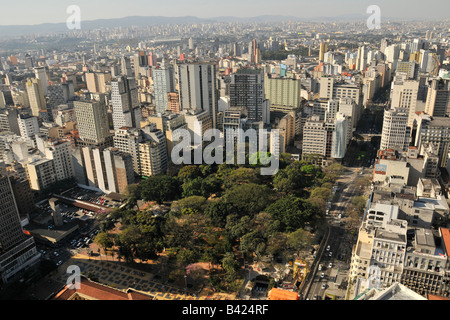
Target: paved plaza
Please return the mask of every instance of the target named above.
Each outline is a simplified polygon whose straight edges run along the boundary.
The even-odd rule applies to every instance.
[[[56,275],[52,275],[52,280],[56,281],[63,286],[66,282],[70,274],[66,273],[68,265],[75,265],[79,267],[82,274],[89,274],[96,277],[99,283],[107,285],[117,289],[126,289],[130,288],[144,292],[153,296],[158,300],[234,300],[236,296],[222,293],[213,293],[208,289],[204,289],[198,294],[186,294],[184,289],[162,283],[153,279],[154,275],[150,273],[137,270],[127,266],[123,263],[116,261],[112,261],[102,260],[98,258],[94,259],[82,254],[77,254],[68,261],[60,266],[57,271]]]

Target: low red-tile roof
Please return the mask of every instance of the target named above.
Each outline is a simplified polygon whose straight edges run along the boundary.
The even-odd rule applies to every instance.
[[[56,295],[52,300],[68,300],[76,294],[77,294],[86,299],[99,300],[154,300],[151,296],[138,292],[129,289],[125,292],[111,287],[109,287],[82,277],[79,289],[71,289],[67,286]]]

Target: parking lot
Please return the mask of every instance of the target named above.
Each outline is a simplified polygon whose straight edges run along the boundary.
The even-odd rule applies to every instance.
[[[95,191],[78,187],[75,187],[61,194],[64,196],[71,198],[75,200],[79,200],[106,207],[110,208],[114,208],[119,206],[119,204],[115,202],[108,199],[105,193]]]

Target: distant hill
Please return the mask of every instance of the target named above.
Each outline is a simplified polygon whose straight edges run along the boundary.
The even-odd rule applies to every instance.
[[[301,18],[293,16],[271,15],[264,15],[252,17],[244,17],[222,16],[211,18],[201,18],[193,16],[172,17],[156,16],[130,16],[122,18],[106,19],[101,19],[86,21],[82,20],[81,25],[82,30],[90,30],[102,28],[127,27],[135,26],[142,27],[154,25],[175,24],[207,23],[220,22],[269,22],[292,21],[322,21],[326,22],[335,21],[365,21],[369,15],[355,14],[348,14],[332,17]],[[47,23],[36,25],[14,25],[0,26],[0,37],[5,36],[16,36],[32,34],[62,33],[68,31],[66,23]]]

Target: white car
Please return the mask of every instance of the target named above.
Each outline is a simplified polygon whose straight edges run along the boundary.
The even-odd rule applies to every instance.
[[[330,246],[328,245],[326,249],[326,251],[329,251],[330,250]]]
[[[332,252],[330,252],[329,254],[330,258],[332,256]]]
[[[322,284],[321,290],[322,288],[323,290],[326,289],[327,285],[326,284]]]
[[[322,278],[322,280],[325,276],[325,274],[323,273],[321,273],[320,278]]]
[[[329,263],[329,266],[327,267],[332,268],[332,263]]]

